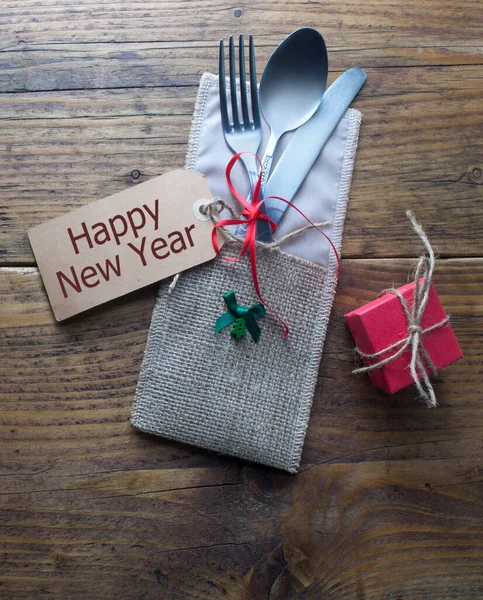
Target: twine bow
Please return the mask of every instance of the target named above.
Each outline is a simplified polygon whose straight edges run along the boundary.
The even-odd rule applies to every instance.
[[[422,342],[422,337],[426,334],[447,324],[449,317],[425,329],[421,328],[421,321],[428,302],[435,261],[434,252],[423,229],[417,222],[415,216],[411,211],[407,211],[406,215],[410,222],[413,230],[420,238],[426,249],[426,253],[419,257],[414,276],[414,300],[411,310],[402,294],[396,288],[385,289],[380,295],[391,293],[399,299],[408,324],[408,335],[401,340],[374,354],[367,354],[356,348],[358,355],[369,361],[373,361],[389,353],[387,357],[363,367],[356,369],[352,373],[363,373],[378,369],[402,355],[409,347],[411,351],[411,357],[409,365],[411,375],[418,391],[428,407],[437,407],[437,401],[433,387],[427,373],[427,368],[433,376],[437,375],[436,369]]]
[[[243,318],[246,324],[246,328],[255,342],[259,341],[261,330],[256,320],[266,314],[265,307],[261,304],[254,305],[249,308],[238,305],[234,291],[228,291],[223,297],[228,308],[228,312],[218,318],[215,325],[215,333],[216,333],[235,322],[236,319]]]

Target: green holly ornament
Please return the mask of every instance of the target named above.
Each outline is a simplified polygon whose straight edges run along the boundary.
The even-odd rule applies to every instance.
[[[234,322],[232,327],[230,331],[230,333],[236,337],[236,339],[239,339],[246,336],[247,335],[246,322],[244,318],[237,318]]]
[[[238,339],[247,336],[248,331],[256,344],[259,341],[261,330],[256,320],[265,315],[265,308],[262,303],[251,307],[245,307],[238,304],[235,296],[235,292],[232,290],[223,295],[224,300],[229,310],[217,319],[215,326],[215,334],[228,326],[232,326],[230,333]]]

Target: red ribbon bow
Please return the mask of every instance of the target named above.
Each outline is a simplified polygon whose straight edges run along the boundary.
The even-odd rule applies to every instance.
[[[256,235],[257,219],[268,220],[273,233],[277,226],[266,214],[261,211],[261,207],[267,198],[260,200],[260,193],[262,178],[261,171],[254,189],[251,203],[241,194],[234,187],[231,180],[231,171],[243,152],[236,154],[231,158],[226,167],[226,178],[230,191],[243,207],[240,218],[220,220],[214,226],[212,233],[212,243],[216,253],[224,260],[232,263],[241,259],[248,249],[249,252],[252,276],[255,291],[259,299],[281,323],[285,330],[285,339],[290,333],[287,325],[277,313],[271,309],[261,295],[259,285],[256,263]],[[247,226],[246,233],[240,253],[235,258],[225,257],[221,255],[216,228],[242,224]],[[340,259],[337,251],[331,239],[301,211],[289,201],[276,195],[268,197],[284,202],[297,211],[301,216],[327,239],[335,254],[338,266],[337,280],[340,273]],[[256,157],[261,167],[261,162],[258,156]]]

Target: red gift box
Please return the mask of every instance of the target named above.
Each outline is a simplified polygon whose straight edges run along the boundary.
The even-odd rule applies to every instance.
[[[372,355],[385,350],[397,342],[406,339],[409,334],[409,324],[400,299],[392,293],[388,293],[365,305],[345,315],[346,322],[356,343],[357,349],[363,353]],[[436,370],[440,369],[461,358],[463,354],[449,322],[426,333],[423,331],[443,321],[447,318],[436,291],[431,283],[427,305],[420,322],[420,326],[422,330],[421,341]],[[372,383],[391,395],[414,382],[409,369],[411,357],[410,345],[402,354],[386,364],[369,372]],[[404,297],[410,311],[413,306],[415,283],[412,282],[397,289]],[[397,352],[396,348],[372,360],[364,359],[366,365],[380,361]],[[426,372],[430,374],[430,368],[425,364]],[[421,278],[420,285],[424,284]]]

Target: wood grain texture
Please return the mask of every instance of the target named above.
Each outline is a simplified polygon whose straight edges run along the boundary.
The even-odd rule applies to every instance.
[[[314,1],[267,0],[255,3],[248,1],[235,5],[224,0],[170,0],[158,2],[144,0],[126,3],[121,0],[85,0],[69,1],[43,0],[40,4],[34,0],[7,0],[2,3],[2,20],[5,34],[3,44],[6,49],[21,43],[32,44],[54,41],[58,43],[145,42],[177,41],[181,43],[218,40],[241,27],[276,44],[280,37],[287,35],[287,28],[322,25],[335,46],[387,46],[438,47],[445,46],[481,48],[481,17],[478,0],[457,0],[443,4],[437,0],[409,0],[402,5],[385,0],[373,0],[369,3],[341,3],[336,0]]]
[[[324,31],[330,50],[331,82],[345,68],[357,65],[367,68],[368,80],[354,105],[365,113],[347,223],[352,235],[346,236],[343,251],[346,257],[412,256],[413,252],[404,217],[406,208],[416,209],[420,218],[433,226],[442,256],[482,256],[483,114],[480,100],[483,90],[481,37],[482,21],[476,3],[410,2],[403,9],[382,0],[374,0],[368,6],[288,2],[246,3],[237,9],[225,3],[195,2],[122,3],[110,2],[43,2],[39,5],[30,0],[24,3],[2,3],[0,10],[4,36],[0,58],[0,106],[2,179],[0,183],[0,264],[34,264],[25,231],[35,224],[133,184],[129,174],[136,168],[147,178],[183,165],[197,84],[203,70],[216,71],[218,38],[246,31],[256,34],[259,72],[276,44],[289,30],[307,23]],[[472,14],[472,19],[454,20],[459,11]]]
[[[483,393],[483,211],[482,15],[478,0],[345,1],[244,0],[238,5],[210,0],[2,0],[0,7],[0,589],[0,600],[189,600],[481,600],[483,596]],[[369,78],[354,104],[364,115],[344,239],[342,275],[327,335],[300,473],[294,476],[136,432],[128,423],[156,291],[153,286],[59,325],[54,320],[25,234],[29,226],[183,165],[198,80],[204,71],[216,72],[218,39],[241,33],[255,34],[259,73],[279,40],[301,25],[317,27],[329,44],[330,83],[347,67],[363,66]],[[412,207],[441,256],[433,279],[466,357],[441,372],[435,388],[441,407],[428,411],[409,389],[388,397],[372,386],[366,376],[353,376],[354,356],[342,314],[373,299],[384,287],[404,284],[419,250],[403,213]]]
[[[440,260],[434,280],[466,357],[443,370],[435,388],[442,406],[429,412],[415,397],[411,388],[391,398],[377,391],[365,376],[352,376],[352,342],[343,322],[344,313],[373,298],[388,283],[404,284],[411,266],[409,260],[345,260],[320,371],[300,475],[293,476],[135,432],[127,423],[153,304],[153,292],[137,293],[61,325],[54,321],[36,268],[5,268],[0,270],[1,316],[1,362],[0,539],[4,565],[0,575],[0,598],[115,598],[232,598],[309,599],[480,598],[483,593],[482,467],[481,462],[483,423],[481,412],[483,292],[483,260]]]
[[[368,80],[354,105],[364,113],[347,225],[350,234],[345,237],[343,252],[346,257],[413,256],[414,252],[404,213],[410,207],[429,228],[428,233],[438,238],[438,249],[443,256],[479,256],[483,254],[483,174],[483,148],[481,99],[483,80],[480,66],[446,67],[443,82],[440,69],[414,67],[368,71]],[[28,228],[88,202],[119,191],[135,183],[129,175],[136,169],[144,175],[138,181],[183,166],[196,91],[195,87],[165,87],[156,89],[96,90],[56,93],[0,94],[3,172],[0,188],[0,216],[4,224],[0,247],[0,260],[4,264],[34,264],[26,233]]]

